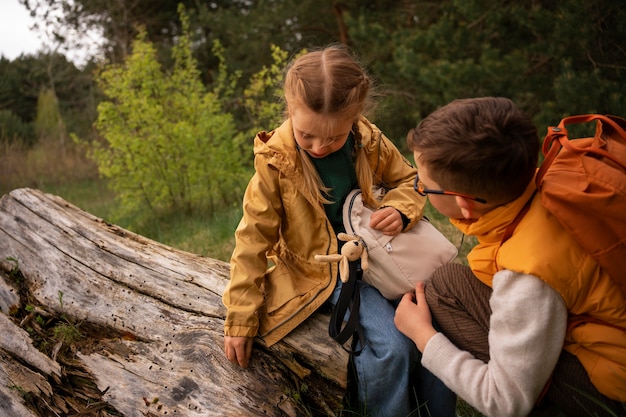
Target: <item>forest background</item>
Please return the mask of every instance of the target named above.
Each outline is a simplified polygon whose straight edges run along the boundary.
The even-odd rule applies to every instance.
[[[405,133],[430,112],[456,98],[483,96],[508,96],[532,116],[541,134],[567,114],[604,113],[626,116],[626,3],[609,0],[568,0],[560,2],[533,0],[482,1],[466,0],[416,1],[215,0],[204,2],[193,0],[20,0],[53,35],[54,48],[36,55],[23,55],[13,60],[0,59],[0,195],[25,185],[53,193],[100,217],[163,243],[213,258],[227,260],[232,250],[232,235],[241,214],[241,196],[252,171],[252,140],[256,131],[274,129],[281,119],[280,83],[284,65],[299,52],[337,42],[349,44],[377,82],[378,106],[370,118],[406,153]],[[81,41],[80,34],[96,29],[104,40],[86,64],[79,69],[63,55]],[[439,227],[452,234],[442,220]],[[461,236],[448,235],[457,244]]]
[[[53,193],[104,219],[171,246],[216,259],[228,260],[234,245],[233,233],[241,215],[241,197],[253,170],[252,140],[256,131],[276,128],[282,117],[281,87],[282,69],[291,58],[304,51],[339,41],[351,47],[377,82],[378,107],[370,117],[406,155],[405,134],[430,112],[458,97],[503,96],[511,98],[534,119],[541,135],[564,116],[589,112],[626,116],[626,2],[610,0],[442,0],[438,1],[280,0],[19,0],[53,37],[48,52],[0,60],[0,196],[18,187],[31,187]],[[102,42],[85,65],[77,68],[64,54],[76,49],[90,31],[102,34]],[[465,239],[429,206],[426,214],[459,247],[462,258],[474,241]],[[479,415],[468,408],[460,416]]]

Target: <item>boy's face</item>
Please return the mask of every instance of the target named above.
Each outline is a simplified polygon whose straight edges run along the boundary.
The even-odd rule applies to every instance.
[[[441,213],[447,217],[456,219],[460,219],[464,218],[463,213],[457,203],[457,197],[451,195],[433,194],[429,193],[427,196],[432,205]],[[417,151],[414,151],[414,157],[419,175],[419,179],[425,189],[439,190],[441,187],[431,179],[427,166],[420,162],[421,153]]]

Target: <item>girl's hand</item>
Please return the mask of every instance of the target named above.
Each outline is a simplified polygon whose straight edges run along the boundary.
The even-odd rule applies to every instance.
[[[432,318],[424,293],[424,282],[417,282],[415,294],[411,293],[405,294],[401,300],[395,312],[394,322],[399,331],[414,341],[418,349],[423,352],[428,342],[437,332],[432,325]]]
[[[394,207],[385,207],[372,213],[369,226],[380,231],[385,235],[391,236],[395,236],[402,232],[403,226],[402,216],[400,214]]]
[[[248,366],[251,355],[253,343],[253,338],[249,337],[238,337],[224,336],[224,347],[225,353],[229,361],[234,364],[237,364],[243,368],[247,368]]]

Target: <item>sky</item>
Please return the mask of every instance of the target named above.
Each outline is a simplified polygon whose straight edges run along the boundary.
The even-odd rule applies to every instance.
[[[0,0],[0,54],[12,61],[21,54],[33,54],[42,48],[43,43],[39,36],[36,32],[29,29],[35,22],[23,5],[19,4],[18,0]]]
[[[0,0],[0,54],[9,60],[13,60],[22,54],[35,54],[43,49],[45,44],[44,33],[30,28],[36,23],[34,19],[23,5],[20,4],[18,0]],[[80,49],[75,49],[65,56],[80,68],[87,61],[89,53],[94,53],[93,47],[86,46]],[[101,38],[97,33],[92,32],[80,36],[82,40],[88,39],[92,40],[92,46],[98,44]]]

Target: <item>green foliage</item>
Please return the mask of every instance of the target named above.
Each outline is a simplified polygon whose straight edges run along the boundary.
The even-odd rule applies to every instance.
[[[498,95],[510,97],[532,116],[542,132],[547,124],[555,124],[563,115],[592,112],[626,115],[626,88],[623,82],[626,58],[622,44],[626,30],[626,3],[612,0],[571,0],[564,2],[514,0],[496,3],[483,0],[457,0],[401,2],[348,0],[321,4],[312,0],[217,1],[210,2],[181,1],[190,9],[190,47],[201,66],[200,77],[206,85],[226,85],[221,78],[225,66],[235,70],[227,88],[211,90],[219,96],[223,111],[233,114],[240,132],[273,126],[270,107],[267,115],[246,113],[252,107],[244,103],[246,83],[261,68],[272,68],[275,57],[267,51],[267,45],[274,45],[291,55],[301,50],[323,46],[331,42],[345,42],[356,50],[379,82],[381,97],[375,122],[402,148],[406,132],[428,113],[454,99],[473,96]],[[145,25],[144,40],[152,42],[158,61],[172,63],[164,57],[181,37],[183,22],[177,19],[174,1],[149,2],[145,0],[115,4],[91,0],[26,0],[37,14],[46,18],[55,30],[64,25],[77,29],[100,26],[105,36],[103,54],[114,62],[122,62],[129,48],[129,34],[136,33],[136,23]],[[6,75],[8,89],[4,90],[0,78],[0,110],[5,96],[11,98],[16,86],[26,90],[29,84],[15,83],[23,73],[40,82],[41,65],[26,66],[20,61],[20,70],[11,69]],[[69,118],[59,86],[72,84],[59,61],[52,72],[63,84],[57,81],[56,88],[68,130],[72,131],[74,117]],[[26,122],[34,104],[21,100],[11,110]],[[224,50],[215,53],[216,39]],[[63,18],[59,20],[55,11],[65,10]],[[86,89],[74,96],[84,96]]]
[[[64,143],[67,135],[64,122],[59,109],[59,103],[54,90],[45,88],[40,92],[37,104],[37,115],[35,121],[35,131],[40,139],[57,141]]]
[[[77,342],[83,338],[83,336],[78,326],[68,321],[58,323],[53,329],[53,335],[54,339],[60,342],[64,345],[69,346]]]
[[[40,79],[39,73],[35,71],[32,60],[24,57],[20,57],[12,61],[0,56],[0,110],[9,110],[23,122],[26,123],[33,121],[36,109],[36,103],[38,91],[34,91],[33,84],[37,85]]]
[[[265,66],[258,72],[251,77],[249,85],[244,91],[245,105],[253,122],[252,134],[259,130],[265,130],[270,129],[279,124],[284,108],[283,92],[282,88],[283,76],[283,71],[287,64],[287,59],[288,53],[275,45],[271,45],[273,62],[269,67]]]
[[[16,385],[9,385],[8,388],[17,392],[21,397],[26,399],[26,398],[30,396],[30,393],[23,388],[23,387]]]
[[[225,49],[220,41],[214,40],[212,50],[214,55],[218,61],[217,76],[213,85],[213,93],[218,97],[219,97],[224,107],[228,107],[229,103],[234,100],[237,92],[237,83],[241,77],[241,70],[236,70],[231,74],[229,72],[225,57]]]
[[[384,85],[383,112],[377,121],[390,136],[403,140],[405,132],[430,112],[456,98],[483,96],[509,96],[534,118],[540,132],[566,115],[593,112],[626,115],[626,88],[623,82],[626,63],[622,40],[626,29],[626,5],[608,0],[555,2],[541,1],[529,2],[521,0],[497,3],[483,1],[447,0],[437,4],[420,2],[410,10],[396,10],[393,19],[380,20],[376,14],[361,13],[347,18],[352,39]]]
[[[32,125],[24,122],[10,110],[4,109],[0,111],[0,144],[10,145],[13,144],[21,144],[29,146],[34,142],[34,137]]]
[[[16,284],[21,285],[23,282],[24,278],[21,271],[19,267],[19,260],[13,257],[8,257],[4,259],[13,265],[11,269],[8,274],[10,278],[14,280]]]
[[[93,84],[92,74],[89,68],[79,70],[61,54],[55,53],[42,53],[35,55],[23,55],[12,61],[0,57],[0,111],[8,110],[18,117],[21,123],[28,125],[34,124],[37,117],[37,107],[42,91],[52,90],[57,100],[56,106],[65,126],[68,131],[76,132],[82,137],[89,137],[92,132],[92,124],[95,119],[95,105],[97,97]],[[35,136],[31,129],[26,145],[32,145],[35,141]]]
[[[459,417],[485,417],[481,413],[476,410],[462,399],[458,397],[457,402],[457,406],[456,410]],[[553,417],[558,417],[557,415]]]
[[[163,211],[180,210],[187,212],[200,208],[210,208],[240,198],[244,174],[241,168],[242,158],[235,145],[239,135],[232,114],[223,112],[219,96],[207,90],[199,79],[199,72],[191,52],[188,22],[182,9],[183,32],[173,49],[174,67],[170,75],[166,75],[157,61],[154,46],[145,40],[145,34],[141,33],[133,45],[133,52],[123,65],[111,65],[98,74],[97,80],[107,98],[98,107],[97,129],[107,141],[108,146],[95,146],[93,153],[101,173],[108,178],[120,201],[121,213],[137,211],[146,206],[156,213]],[[217,86],[215,91],[222,91],[229,86]]]

